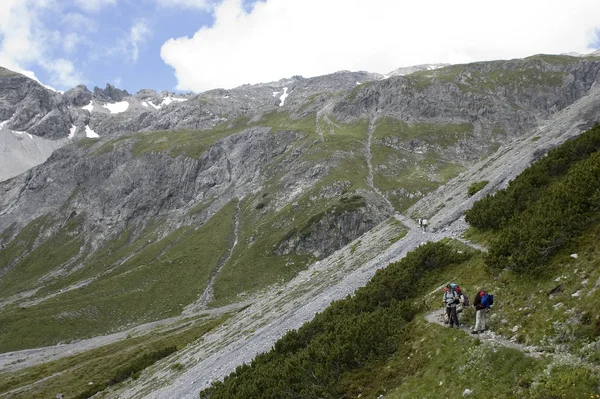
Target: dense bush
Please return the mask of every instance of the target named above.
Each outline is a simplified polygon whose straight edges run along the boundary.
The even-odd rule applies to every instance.
[[[539,161],[526,170],[505,189],[476,203],[466,216],[468,222],[482,230],[493,230],[497,233],[491,241],[486,263],[493,268],[503,268],[507,267],[519,272],[536,273],[543,269],[549,258],[581,231],[598,220],[600,213],[600,143],[600,126],[597,125],[577,139],[566,143],[549,153],[547,157]]]
[[[494,195],[485,198],[477,202],[466,214],[466,221],[473,226],[483,230],[497,230],[505,226],[514,218],[519,218],[521,213],[531,204],[535,203],[552,183],[563,178],[573,165],[586,159],[592,154],[600,149],[600,126],[596,125],[576,139],[566,142],[561,146],[549,152],[547,156],[537,161],[509,184],[507,188],[499,191]]]
[[[210,388],[201,392],[200,397],[213,399],[228,398],[339,398],[345,394],[339,383],[344,374],[378,360],[385,359],[394,354],[399,343],[403,341],[404,328],[417,312],[412,300],[418,296],[420,280],[429,272],[466,259],[467,255],[459,254],[448,245],[441,243],[429,243],[408,254],[403,260],[377,272],[371,281],[353,296],[333,303],[322,313],[296,331],[290,331],[276,343],[270,351],[255,358],[250,365],[242,365],[222,382],[214,382]]]
[[[597,222],[600,215],[600,151],[574,166],[568,173],[565,179],[550,186],[531,207],[521,213],[519,219],[513,219],[491,244],[489,254],[486,261],[490,266],[499,268],[508,267],[516,271],[525,272],[538,272],[554,253],[591,224]]]

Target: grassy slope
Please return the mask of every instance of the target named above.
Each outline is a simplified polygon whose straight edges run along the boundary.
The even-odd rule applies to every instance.
[[[140,323],[168,317],[179,314],[185,305],[196,300],[205,288],[211,271],[225,254],[232,229],[232,223],[235,204],[231,203],[198,229],[190,228],[181,229],[161,240],[146,246],[122,264],[110,255],[103,257],[101,253],[88,270],[80,269],[81,276],[71,277],[76,280],[98,272],[112,265],[110,272],[102,275],[85,287],[67,292],[29,308],[6,307],[0,315],[0,351],[7,351],[50,344],[110,332],[130,323]],[[205,251],[208,246],[213,251]]]
[[[154,331],[143,335],[131,336],[112,344],[41,365],[13,372],[0,373],[0,394],[24,387],[17,396],[32,398],[46,398],[55,397],[58,392],[62,392],[66,397],[71,398],[94,389],[102,390],[109,382],[122,372],[134,368],[136,364],[143,356],[155,353],[167,348],[173,348],[180,349],[195,341],[228,319],[229,315],[217,318],[209,319],[200,318],[183,320],[179,324],[167,328],[158,328]],[[173,369],[179,371],[185,370],[185,364],[174,363]],[[94,382],[93,386],[87,385],[90,381]],[[143,371],[136,369],[137,373]]]
[[[374,176],[374,184],[386,194],[398,211],[402,211],[408,208],[424,195],[434,190],[440,185],[461,173],[465,169],[461,165],[446,161],[440,154],[438,150],[451,147],[463,140],[467,140],[472,132],[472,124],[452,124],[444,125],[424,123],[418,123],[410,125],[402,121],[390,118],[379,119],[373,135],[374,140],[372,145]],[[404,150],[398,150],[383,144],[384,139],[396,139],[400,145],[407,146],[410,140],[417,139],[429,147],[425,155]],[[404,189],[407,195],[398,195],[395,190]]]
[[[600,335],[599,322],[596,310],[600,305],[600,294],[593,290],[594,282],[600,281],[597,252],[594,244],[600,235],[600,226],[596,226],[555,257],[550,267],[552,272],[541,278],[530,280],[507,271],[496,276],[484,265],[484,256],[480,254],[463,263],[441,269],[439,274],[429,274],[414,288],[418,293],[414,303],[423,309],[404,330],[395,353],[386,358],[372,361],[343,375],[336,383],[344,393],[343,397],[375,398],[382,394],[389,398],[417,398],[461,397],[465,389],[470,389],[475,397],[516,398],[593,397],[600,394],[600,375],[597,369],[590,368],[590,364],[599,364],[600,351],[593,343]],[[523,343],[536,345],[550,354],[539,359],[528,357],[518,350],[492,346],[462,332],[427,323],[422,317],[425,313],[438,308],[442,292],[427,295],[446,281],[458,281],[472,296],[476,287],[481,285],[496,295],[496,303],[488,318],[488,326],[494,332]],[[555,280],[561,276],[564,290],[553,298],[546,294],[558,285]],[[473,324],[474,311],[468,308],[461,316],[461,323]],[[561,323],[574,315],[585,315],[580,322]],[[580,255],[577,260],[568,256],[574,250]],[[571,296],[584,287],[581,297]],[[583,287],[581,277],[587,277],[588,283]],[[559,347],[562,353],[552,357]],[[554,306],[559,303],[564,304],[559,309]],[[334,397],[328,395],[313,397]]]
[[[454,82],[464,92],[492,92],[501,87],[516,90],[521,90],[560,87],[566,74],[562,72],[542,71],[533,62],[543,62],[555,65],[568,65],[582,61],[577,57],[548,55],[539,55],[520,60],[481,62],[469,65],[478,65],[493,64],[496,68],[483,72],[472,70],[465,74],[464,65],[454,65],[430,71],[421,71],[410,74],[406,78],[411,86],[416,90],[425,89],[435,81],[444,82]]]

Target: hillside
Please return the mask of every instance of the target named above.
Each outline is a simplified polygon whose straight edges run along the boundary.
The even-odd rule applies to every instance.
[[[403,260],[377,272],[370,282],[352,296],[334,303],[299,329],[288,333],[267,352],[200,394],[201,398],[298,397],[308,398],[374,396],[386,392],[385,398],[420,397],[457,397],[467,390],[478,396],[493,394],[496,398],[521,397],[583,397],[600,393],[600,318],[595,310],[600,297],[597,292],[600,282],[596,242],[600,225],[600,211],[597,198],[600,188],[600,124],[577,139],[564,144],[526,170],[505,189],[476,203],[465,218],[479,228],[469,231],[471,238],[484,236],[490,247],[489,254],[478,253],[451,242],[429,243],[409,253]],[[446,281],[457,281],[472,294],[479,285],[494,293],[497,299],[484,338],[474,340],[462,332],[443,326],[426,326],[420,312],[438,306],[443,286]],[[489,334],[508,337],[511,341],[528,345],[527,352],[521,352],[519,346],[505,348],[492,338],[486,343]],[[461,316],[463,323],[473,323],[473,310],[468,308]],[[500,254],[509,241],[513,246]],[[557,237],[551,242],[545,237]]]
[[[209,92],[154,108],[159,101],[111,90],[93,93],[91,110],[82,110],[100,137],[75,138],[74,142],[54,152],[47,162],[0,184],[0,350],[5,373],[0,375],[0,395],[29,397],[64,391],[84,398],[100,390],[104,397],[197,397],[198,391],[268,348],[287,331],[301,326],[334,300],[341,299],[366,283],[374,273],[426,241],[463,240],[464,214],[476,200],[505,186],[533,161],[600,120],[599,60],[592,58],[536,56],[527,59],[452,66],[384,79],[374,74],[345,72],[311,79],[297,77],[272,84]],[[472,290],[476,283],[494,275],[483,266],[482,255],[465,250],[478,273],[460,275],[461,264],[438,272],[450,270]],[[419,308],[401,314],[408,330],[422,322]],[[430,219],[432,230],[422,235],[412,220],[424,216]],[[127,101],[127,110],[116,114],[96,108]],[[422,288],[413,299],[442,282],[414,280]],[[466,194],[472,183],[488,181],[473,197]],[[255,93],[261,100],[246,108]],[[93,377],[93,387],[82,381]]]

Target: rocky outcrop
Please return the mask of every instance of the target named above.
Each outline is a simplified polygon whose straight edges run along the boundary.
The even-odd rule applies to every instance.
[[[125,90],[118,89],[111,85],[107,84],[104,90],[98,87],[94,87],[93,97],[101,101],[112,102],[117,102],[121,101],[130,94]]]
[[[538,121],[547,119],[554,113],[566,107],[585,95],[597,79],[600,71],[600,61],[584,60],[565,63],[552,57],[539,56],[521,60],[484,62],[443,68],[406,76],[399,76],[361,86],[360,90],[338,102],[333,109],[333,114],[338,121],[351,122],[366,118],[389,116],[411,123],[428,122],[441,124],[481,122],[489,126],[501,127],[509,136],[515,136],[537,125]]]
[[[64,93],[64,97],[65,97],[69,104],[75,107],[82,107],[88,105],[92,99],[92,94],[89,90],[85,85],[79,85],[69,90]]]
[[[325,257],[354,240],[374,227],[391,215],[368,206],[364,203],[355,209],[336,211],[334,207],[330,212],[319,215],[319,218],[313,218],[299,231],[294,231],[280,243],[276,251],[277,255],[284,255],[292,253],[303,255],[310,255],[318,259]]]
[[[24,76],[0,67],[0,122],[6,128],[16,131],[24,131],[37,136],[52,139],[67,137],[73,121],[74,115],[68,107],[68,103],[61,94],[51,91],[35,81]]]

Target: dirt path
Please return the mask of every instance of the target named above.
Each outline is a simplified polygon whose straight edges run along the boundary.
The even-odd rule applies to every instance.
[[[543,350],[534,346],[527,346],[514,342],[494,333],[493,331],[489,330],[479,334],[471,334],[471,327],[467,325],[461,324],[459,328],[474,339],[477,338],[481,341],[489,344],[495,347],[499,346],[518,350],[531,357],[539,358],[543,355],[548,355],[553,356],[554,354]],[[446,328],[451,328],[443,322],[443,310],[441,308],[425,315],[425,320],[430,323],[437,324]]]

